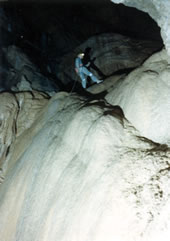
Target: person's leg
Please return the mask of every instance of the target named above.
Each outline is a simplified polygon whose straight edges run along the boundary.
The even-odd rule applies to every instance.
[[[103,81],[101,80],[100,80],[97,78],[91,73],[90,78],[91,76],[92,81],[96,83],[101,83]]]
[[[86,88],[86,78],[83,72],[81,70],[79,74],[82,82],[82,87],[85,88]]]
[[[85,75],[90,76],[90,77],[92,80],[94,82],[98,83],[102,82],[102,81],[98,79],[85,67],[84,68],[83,66],[82,71]]]

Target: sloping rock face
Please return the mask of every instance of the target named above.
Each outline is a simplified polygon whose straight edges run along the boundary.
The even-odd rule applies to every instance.
[[[86,62],[91,59],[91,66],[90,70],[97,76],[102,78],[104,76],[109,76],[116,72],[120,70],[129,69],[137,67],[147,58],[154,52],[160,48],[161,44],[157,42],[145,40],[137,40],[118,34],[108,33],[106,34],[102,34],[94,36],[90,38],[85,42],[74,50],[73,52],[68,54],[63,57],[60,64],[58,68],[57,75],[59,79],[63,81],[63,83],[69,82],[76,79],[79,80],[76,73],[74,69],[75,68],[74,63],[78,53],[85,52],[85,56]]]
[[[0,95],[0,104],[1,102],[0,109],[0,155],[0,178],[3,178],[2,174],[3,168],[4,163],[8,157],[10,151],[10,147],[11,147],[15,139],[16,133],[16,121],[18,113],[18,104],[16,100],[15,96],[9,93],[4,93]]]
[[[123,80],[128,75],[124,74],[119,74],[121,75],[114,75],[108,78],[99,84],[95,84],[87,88],[86,90],[90,93],[96,95],[94,94],[99,94],[105,96],[109,93],[113,91],[114,85],[115,87],[116,82],[121,81],[120,79],[122,79]]]
[[[139,130],[142,135],[156,142],[170,144],[170,110],[169,112],[170,100],[169,94],[170,88],[170,67],[170,59],[165,49],[149,58],[141,67],[135,70],[129,74],[126,78],[116,82],[111,92],[106,96],[106,100],[110,103],[114,105],[119,105],[123,110],[127,119]]]
[[[156,144],[142,137],[124,117],[122,110],[118,106],[113,107],[102,101],[88,101],[82,97],[60,93],[51,99],[30,129],[25,131],[17,140],[10,161],[10,165],[4,181],[0,188],[0,235],[2,240],[11,241],[45,241],[49,240],[72,241],[114,241],[156,241],[169,241],[170,229],[170,217],[169,204],[170,192],[169,188],[170,182],[170,165],[169,161],[170,151],[167,147]],[[18,149],[22,149],[22,156]]]
[[[141,0],[137,1],[133,0],[111,0],[112,2],[117,3],[122,3],[128,6],[133,7],[134,7],[140,10],[148,13],[157,23],[160,26],[161,30],[161,34],[165,45],[168,52],[169,55],[170,53],[170,27],[169,29],[170,21],[170,16],[169,12],[170,6],[170,1],[168,0],[163,1],[161,0]]]
[[[0,124],[0,182],[4,177],[5,173],[8,166],[8,162],[11,157],[12,152],[16,138],[20,136],[25,130],[30,128],[39,114],[39,113],[48,101],[48,96],[42,93],[34,92],[25,92],[14,94],[5,92],[0,95]],[[22,150],[19,148],[20,152]]]

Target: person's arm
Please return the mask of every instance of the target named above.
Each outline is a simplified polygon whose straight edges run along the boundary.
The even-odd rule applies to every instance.
[[[76,58],[75,63],[75,70],[77,74],[79,72],[79,68],[83,66],[82,61],[78,58]]]
[[[80,72],[78,70],[78,68],[75,68],[76,73]]]
[[[78,63],[78,58],[76,58],[75,61],[75,70],[77,74],[78,72],[78,66],[79,68]]]

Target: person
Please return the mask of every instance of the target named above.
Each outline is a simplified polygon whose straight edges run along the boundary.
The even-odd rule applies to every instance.
[[[92,72],[91,72],[87,69],[86,65],[83,64],[84,53],[80,53],[77,56],[76,60],[75,58],[75,69],[76,73],[80,76],[82,83],[82,87],[85,88],[86,88],[87,82],[87,76],[89,76],[93,82],[97,83],[97,84],[102,82],[102,80],[100,80],[96,77],[94,76]],[[87,64],[88,66],[88,63]]]
[[[102,80],[104,77],[104,80],[107,76],[98,68],[94,62],[96,59],[96,57],[93,57],[93,59],[91,59],[91,50],[93,50],[89,47],[87,47],[84,52],[83,63],[88,69],[89,71],[91,68],[95,70],[99,77],[100,76]]]

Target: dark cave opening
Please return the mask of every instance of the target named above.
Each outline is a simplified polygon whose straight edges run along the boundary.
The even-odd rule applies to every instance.
[[[41,1],[32,1],[26,2],[22,1],[1,2],[1,14],[5,16],[4,24],[1,25],[1,45],[7,47],[11,45],[14,45],[22,49],[22,51],[28,55],[31,60],[39,69],[42,74],[51,79],[58,84],[59,88],[63,90],[67,89],[66,86],[72,86],[72,81],[70,75],[68,78],[68,83],[62,80],[58,74],[63,57],[74,52],[76,48],[93,36],[99,36],[103,34],[110,34],[114,35],[119,34],[133,39],[136,41],[149,41],[157,45],[154,50],[148,53],[149,56],[154,52],[160,50],[163,46],[163,42],[160,33],[160,29],[157,24],[149,15],[134,8],[127,7],[122,4],[115,4],[108,0],[90,1],[84,0],[78,1],[74,0],[70,1],[51,1],[47,2]],[[118,45],[111,54],[119,56],[121,52]],[[88,45],[93,50],[93,46]],[[69,77],[71,81],[69,84]]]

